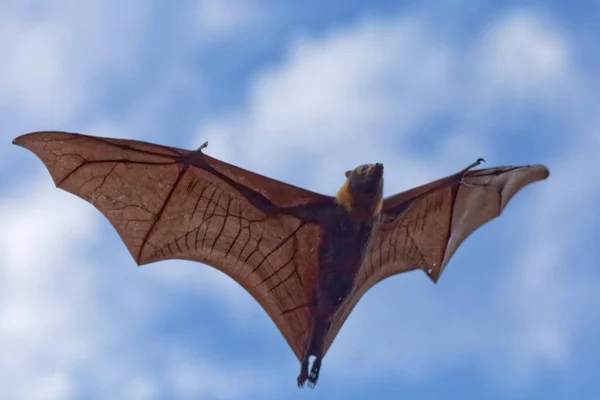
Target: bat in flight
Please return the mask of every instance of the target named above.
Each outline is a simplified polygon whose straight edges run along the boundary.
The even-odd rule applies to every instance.
[[[383,164],[362,165],[345,173],[346,180],[336,196],[323,195],[257,174],[213,158],[203,153],[207,143],[193,151],[139,141],[97,137],[73,133],[48,131],[25,134],[12,141],[37,155],[48,169],[57,187],[76,195],[94,205],[112,223],[138,266],[168,259],[192,260],[214,267],[232,278],[252,295],[277,326],[301,364],[297,385],[313,387],[317,383],[322,361],[343,324],[360,299],[372,286],[393,275],[420,269],[435,283],[461,243],[475,230],[500,214],[511,198],[526,185],[548,178],[550,171],[543,165],[499,167],[474,170],[482,158],[455,174],[383,199]],[[312,355],[314,359],[309,371],[309,359]]]

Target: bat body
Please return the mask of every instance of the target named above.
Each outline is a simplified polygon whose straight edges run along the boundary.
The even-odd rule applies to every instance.
[[[318,223],[323,232],[319,255],[318,281],[313,294],[311,312],[312,318],[308,344],[301,360],[301,370],[297,383],[301,387],[307,379],[312,387],[317,382],[322,358],[324,354],[325,338],[329,331],[333,317],[350,295],[355,285],[358,272],[370,247],[373,235],[380,221],[380,213],[382,204],[383,180],[383,164],[378,164],[361,166],[354,170],[346,172],[347,180],[335,198],[334,206],[319,214]],[[308,360],[311,355],[316,357],[308,375]]]
[[[90,202],[111,222],[138,265],[169,259],[183,259],[201,262],[227,274],[251,294],[274,322],[301,363],[298,386],[314,387],[318,379],[322,360],[348,316],[367,290],[387,277],[421,268],[435,283],[458,247],[473,231],[500,214],[510,199],[525,186],[548,177],[548,169],[541,165],[472,170],[481,160],[452,175],[383,199],[383,164],[367,164],[346,172],[346,180],[336,196],[326,196],[259,175],[213,158],[201,152],[206,144],[193,151],[132,140],[104,138],[65,132],[35,132],[18,137],[12,142],[32,151],[44,162],[57,186]],[[315,357],[309,372],[309,356]]]

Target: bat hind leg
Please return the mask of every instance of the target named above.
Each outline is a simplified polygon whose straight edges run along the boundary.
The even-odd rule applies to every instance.
[[[323,340],[330,326],[330,322],[324,321],[317,319],[313,324],[312,330],[302,362],[300,374],[298,377],[298,385],[301,389],[308,379],[308,388],[313,389],[317,382],[321,366],[323,351]],[[308,370],[309,364],[309,359],[313,356],[315,357],[310,370],[310,375]]]
[[[321,366],[321,357],[317,356],[313,362],[311,369],[310,374],[308,377],[308,387],[312,389],[316,384],[318,380],[320,370]]]
[[[300,373],[297,379],[297,383],[299,388],[302,388],[304,385],[309,376],[308,372],[309,362],[308,358],[302,362],[301,367]]]
[[[309,360],[307,359],[302,362],[301,367],[300,373],[297,379],[298,388],[302,388],[308,379],[308,388],[313,389],[316,384],[317,383],[321,366],[321,357],[316,357],[312,364],[309,375]]]

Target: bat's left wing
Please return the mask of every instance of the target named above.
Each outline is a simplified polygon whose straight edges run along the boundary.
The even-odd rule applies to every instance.
[[[359,272],[353,293],[334,318],[331,329],[325,344],[326,351],[353,308],[368,289],[385,278],[401,273],[417,269],[422,269],[433,282],[437,282],[443,270],[461,243],[473,232],[487,222],[499,216],[512,197],[528,184],[548,178],[549,170],[541,164],[531,166],[503,167],[474,170],[464,170],[458,173],[395,195],[385,199],[383,206],[383,221],[374,235],[373,244]]]

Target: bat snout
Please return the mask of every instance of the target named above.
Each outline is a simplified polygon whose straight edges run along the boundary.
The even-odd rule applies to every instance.
[[[377,163],[373,165],[372,170],[373,172],[376,176],[381,177],[383,174],[383,164],[379,163]]]

